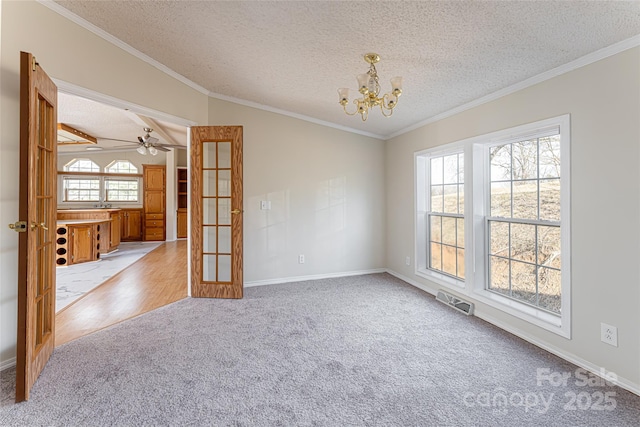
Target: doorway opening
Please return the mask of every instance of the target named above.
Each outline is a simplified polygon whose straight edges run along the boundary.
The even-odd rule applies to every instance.
[[[56,312],[56,346],[185,297],[189,295],[189,240],[186,210],[189,184],[178,180],[188,171],[189,129],[194,123],[99,94],[64,82],[55,81],[59,89],[58,121],[97,138],[96,144],[58,144],[58,171],[73,159],[89,159],[99,166],[97,188],[87,200],[72,200],[83,191],[76,191],[74,197],[66,198],[70,191],[59,172],[52,178],[58,181],[58,209],[68,215],[73,211],[86,215],[90,212],[120,212],[117,226],[122,232],[117,245],[102,244],[102,254],[96,249],[91,260],[84,264],[69,262],[67,266],[58,267],[58,277],[64,277],[63,281],[79,284],[76,289],[61,282],[57,288],[72,298],[74,294],[79,297]],[[142,176],[143,165],[164,165],[166,202],[163,236],[148,242],[150,229],[157,221],[149,222],[144,210],[144,180]],[[104,168],[116,161],[125,161],[135,166],[134,178],[121,174],[109,175]],[[112,180],[137,182],[138,196],[126,195],[118,201],[118,191],[122,194],[127,192],[113,187]],[[157,141],[157,148],[146,144],[152,134]],[[170,281],[172,286],[162,286],[162,280]],[[96,286],[86,282],[87,273]],[[131,234],[126,227],[139,228]],[[108,198],[108,191],[117,196]],[[157,276],[150,275],[149,271],[156,272]]]

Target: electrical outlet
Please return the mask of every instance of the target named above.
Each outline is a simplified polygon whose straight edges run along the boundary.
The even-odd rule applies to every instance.
[[[305,262],[305,256],[302,254],[301,253],[298,257],[298,263],[300,264],[304,264]]]
[[[608,344],[616,347],[618,346],[617,337],[617,327],[613,326],[603,323],[601,323],[601,341]]]
[[[411,260],[409,256],[408,255],[405,259],[405,262],[406,266],[410,266],[411,262]]]

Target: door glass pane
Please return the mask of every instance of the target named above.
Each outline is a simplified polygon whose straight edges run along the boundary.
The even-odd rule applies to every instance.
[[[203,197],[210,196],[216,196],[217,192],[216,191],[216,170],[203,170]]]
[[[218,249],[218,253],[231,253],[231,226],[221,226],[218,231],[219,233]]]
[[[218,199],[218,224],[223,225],[231,225],[231,199]]]
[[[231,255],[218,255],[218,281],[231,281]]]
[[[204,226],[203,229],[203,252],[208,253],[217,253],[216,246],[216,226]]]
[[[204,142],[203,145],[203,168],[216,168],[216,149],[217,143],[213,142]]]
[[[218,170],[218,196],[220,197],[231,196],[231,170]]]
[[[204,198],[203,201],[203,225],[213,225],[217,224],[216,218],[217,208],[216,198]]]
[[[218,142],[218,168],[231,168],[231,142]]]
[[[203,275],[202,280],[207,281],[216,282],[216,255],[203,255]]]

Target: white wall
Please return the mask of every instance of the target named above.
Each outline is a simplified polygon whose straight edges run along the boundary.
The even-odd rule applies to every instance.
[[[491,102],[425,126],[387,141],[386,148],[387,240],[387,265],[391,270],[433,290],[437,290],[438,286],[414,274],[413,267],[404,266],[404,258],[414,254],[414,196],[413,153],[420,150],[567,113],[571,114],[571,232],[572,252],[571,261],[572,281],[572,339],[568,340],[477,302],[478,313],[582,364],[612,370],[638,392],[640,388],[640,274],[638,265],[640,258],[640,175],[640,48],[634,48]],[[618,326],[618,348],[600,342],[600,322]]]
[[[244,280],[249,283],[296,277],[377,269],[384,268],[385,256],[384,250],[385,244],[384,143],[376,139],[357,135],[292,118],[211,98],[209,103],[210,111],[209,123],[213,125],[242,125],[244,142]],[[272,204],[272,210],[260,210],[260,200],[269,200]],[[306,264],[298,264],[298,254],[305,254]]]
[[[207,124],[207,96],[191,88],[91,33],[36,2],[3,2],[1,3],[0,70],[0,224],[0,333],[0,368],[12,362],[15,355],[17,305],[17,235],[5,225],[18,220],[19,114],[19,59],[21,50],[33,53],[44,69],[53,78],[138,105],[201,124]]]

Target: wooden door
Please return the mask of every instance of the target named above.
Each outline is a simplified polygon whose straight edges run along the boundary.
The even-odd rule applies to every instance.
[[[145,213],[154,213],[163,214],[165,210],[166,200],[164,191],[150,190],[146,190],[144,195],[144,199]]]
[[[134,241],[141,240],[142,236],[141,225],[141,220],[142,210],[137,209],[131,210],[128,209],[123,211],[122,217],[121,236],[121,240]]]
[[[95,226],[90,224],[88,225],[76,225],[70,226],[72,259],[71,262],[73,264],[91,261],[94,259],[94,239],[93,234]]]
[[[239,126],[191,127],[191,130],[191,236],[191,247],[192,265],[191,278],[192,296],[197,297],[222,298],[243,298],[243,271],[242,214],[243,210],[242,189],[242,158],[243,128]]]
[[[165,187],[165,166],[161,165],[143,165],[144,171],[144,190],[160,190],[164,191]]]
[[[55,256],[57,188],[55,179],[57,168],[57,88],[30,53],[21,52],[20,85],[20,174],[19,219],[26,222],[23,232],[19,233],[18,272],[18,317],[16,371],[16,402],[28,400],[32,387],[48,360],[54,348],[55,312]]]
[[[122,212],[116,212],[111,214],[110,237],[109,251],[116,249],[119,245],[121,241],[121,232]]]
[[[186,209],[177,211],[177,238],[186,238],[187,236],[188,221],[187,220],[188,218]]]

